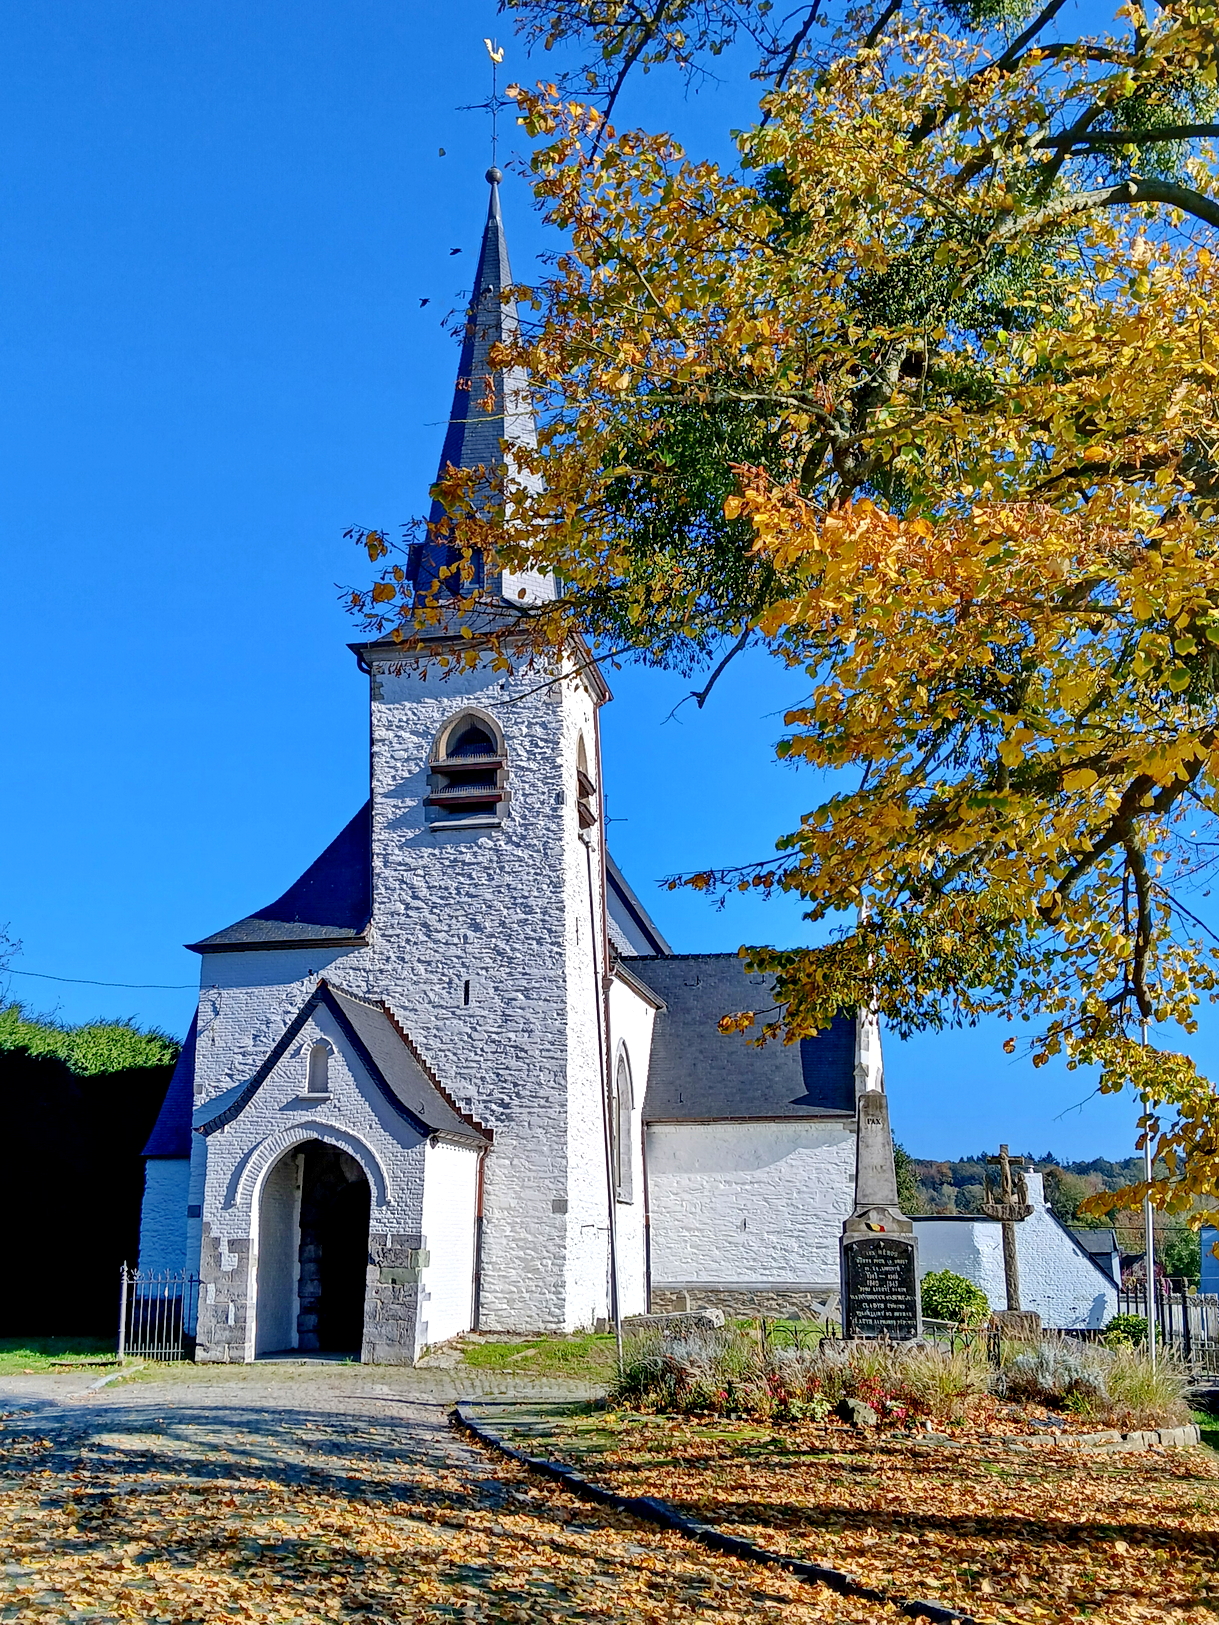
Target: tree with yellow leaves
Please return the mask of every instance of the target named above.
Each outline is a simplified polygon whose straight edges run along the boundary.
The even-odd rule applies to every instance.
[[[549,569],[564,584],[560,598],[514,617],[501,657],[553,647],[576,632],[658,663],[713,670],[750,642],[809,673],[809,698],[788,714],[779,755],[833,773],[832,790],[756,869],[687,881],[795,892],[811,919],[852,919],[825,948],[748,951],[751,965],[776,977],[778,1013],[761,1032],[790,1040],[823,1027],[840,1008],[874,1005],[899,1033],[997,1013],[1032,1025],[1033,1060],[1100,1066],[1101,1089],[1140,1091],[1162,1169],[1153,1198],[1175,1212],[1219,1194],[1219,1100],[1183,1053],[1140,1042],[1147,1028],[1194,1030],[1198,1001],[1219,991],[1216,943],[1196,901],[1219,850],[1219,431],[1215,153],[1219,14],[1214,0],[1122,10],[1104,35],[1071,39],[1056,32],[1061,0],[1032,15],[1002,0],[900,1],[828,20],[819,0],[776,24],[766,0],[510,0],[527,37],[594,48],[582,82],[513,93],[533,136],[535,193],[570,247],[531,298],[536,319],[508,361],[530,368],[542,432],[487,503],[489,470],[454,470],[440,486],[468,574],[475,549],[514,569]],[[732,170],[686,155],[668,134],[616,129],[608,118],[628,73],[669,61],[695,74],[710,55],[756,45],[761,106]],[[442,610],[401,584],[389,609],[406,635]]]

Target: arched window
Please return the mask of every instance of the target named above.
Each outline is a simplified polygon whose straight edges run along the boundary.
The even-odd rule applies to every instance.
[[[319,1041],[311,1046],[308,1056],[307,1083],[306,1091],[309,1096],[328,1096],[330,1091],[329,1080],[329,1063],[332,1051],[329,1044],[324,1041]]]
[[[613,1135],[613,1163],[616,1199],[620,1202],[631,1203],[634,1199],[633,1173],[634,1169],[634,1105],[631,1072],[628,1058],[624,1050],[619,1052],[614,1082],[612,1125]]]
[[[583,737],[578,740],[577,761],[577,807],[580,830],[588,829],[597,822],[596,799],[596,785],[588,770],[587,755]]]
[[[426,797],[429,821],[434,825],[498,822],[508,799],[506,787],[506,757],[500,732],[488,718],[467,714],[451,721],[441,732],[433,752],[430,794]]]

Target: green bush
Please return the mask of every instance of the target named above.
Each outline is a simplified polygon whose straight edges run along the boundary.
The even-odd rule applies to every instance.
[[[1141,1347],[1147,1343],[1148,1323],[1144,1316],[1133,1314],[1120,1314],[1113,1317],[1104,1329],[1104,1343],[1111,1348],[1136,1346]]]
[[[1197,1232],[1184,1228],[1177,1228],[1170,1232],[1162,1247],[1160,1260],[1166,1275],[1173,1277],[1183,1277],[1195,1291],[1200,1284],[1201,1256],[1200,1236]]]
[[[69,1027],[46,1017],[31,1016],[16,1002],[0,1009],[0,1050],[22,1050],[33,1056],[51,1056],[64,1062],[72,1072],[85,1077],[170,1064],[176,1060],[181,1045],[174,1038],[156,1029],[141,1030],[131,1021],[93,1022]]]
[[[974,1324],[989,1314],[990,1306],[985,1293],[971,1281],[947,1269],[925,1275],[920,1286],[923,1315],[932,1319],[961,1324]]]

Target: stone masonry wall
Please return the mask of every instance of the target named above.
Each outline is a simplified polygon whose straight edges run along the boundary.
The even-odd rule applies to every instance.
[[[376,1294],[374,1342],[386,1358],[413,1360],[419,1262],[404,1255],[420,1247],[426,1141],[394,1110],[347,1050],[345,1037],[327,1010],[316,1011],[248,1107],[226,1127],[208,1137],[201,1206],[200,1301],[197,1357],[202,1360],[247,1360],[255,1356],[257,1308],[257,1221],[263,1180],[279,1160],[298,1146],[316,1139],[354,1158],[368,1179],[371,1195],[370,1233],[385,1236],[386,1255],[375,1267],[416,1271],[415,1280],[385,1279],[387,1291]],[[308,1050],[321,1038],[332,1047],[329,1098],[305,1098]]]
[[[144,1194],[141,1209],[139,1252],[139,1266],[142,1270],[179,1271],[187,1267],[187,1215],[190,1162],[185,1158],[148,1158],[145,1162]]]
[[[851,1120],[657,1124],[648,1128],[647,1149],[651,1217],[653,1308],[662,1292],[696,1283],[701,1287],[783,1283],[817,1288],[837,1286],[839,1236],[852,1203],[855,1139]]]
[[[825,1300],[824,1295],[803,1291],[770,1291],[759,1289],[743,1289],[737,1290],[692,1286],[686,1290],[652,1290],[652,1314],[682,1313],[703,1308],[719,1309],[726,1317],[738,1316],[752,1318],[761,1316],[814,1321],[825,1318],[820,1312]]]
[[[378,671],[371,683],[375,904],[370,946],[341,952],[312,949],[208,954],[203,963],[196,1101],[214,1103],[249,1078],[323,975],[362,997],[387,998],[445,1089],[496,1132],[485,1173],[482,1322],[487,1329],[555,1329],[585,1324],[606,1312],[606,1229],[594,966],[584,844],[579,841],[575,787],[577,741],[582,737],[596,778],[594,705],[584,682],[571,679],[546,689],[535,670],[507,677],[484,668],[448,677],[406,669]],[[433,830],[424,819],[429,755],[440,728],[469,707],[493,718],[507,739],[511,804],[501,827]],[[599,887],[600,853],[594,844],[594,879]],[[220,1135],[208,1144],[208,1157],[218,1156]]]

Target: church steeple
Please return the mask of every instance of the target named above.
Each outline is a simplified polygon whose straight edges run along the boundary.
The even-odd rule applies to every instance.
[[[536,431],[524,369],[494,370],[489,359],[495,344],[515,342],[520,329],[516,305],[504,302],[503,293],[512,281],[499,197],[502,172],[494,166],[485,173],[490,186],[490,199],[464,331],[452,406],[438,469],[438,481],[453,467],[498,469],[511,464],[513,447],[536,445]],[[427,592],[434,586],[439,569],[456,561],[459,553],[442,539],[448,516],[439,500],[434,499],[429,518],[431,537],[411,550],[410,576],[419,592]],[[452,590],[459,590],[456,578],[452,578]]]

